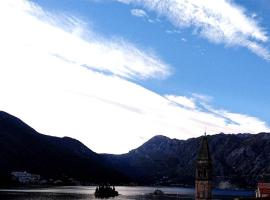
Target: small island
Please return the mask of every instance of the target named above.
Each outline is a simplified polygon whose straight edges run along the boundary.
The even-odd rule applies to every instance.
[[[165,194],[164,193],[162,190],[158,189],[156,189],[153,193],[153,195],[161,196]]]
[[[106,198],[115,197],[119,195],[117,191],[116,191],[114,186],[111,186],[108,184],[104,185],[101,185],[96,188],[95,192],[94,196],[95,194],[95,198]]]

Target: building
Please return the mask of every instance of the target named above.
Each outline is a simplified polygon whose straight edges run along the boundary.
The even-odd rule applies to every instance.
[[[259,180],[257,187],[256,194],[256,198],[268,198],[266,197],[270,198],[270,174],[264,174],[261,180]]]
[[[198,200],[207,200],[212,199],[212,163],[208,145],[208,140],[205,132],[205,135],[202,137],[199,149],[197,156],[196,170],[195,191],[195,199]]]
[[[34,184],[39,182],[41,177],[39,176],[41,175],[32,174],[25,171],[20,172],[20,171],[18,172],[13,172],[11,173],[12,177],[12,179],[17,181],[22,184]]]

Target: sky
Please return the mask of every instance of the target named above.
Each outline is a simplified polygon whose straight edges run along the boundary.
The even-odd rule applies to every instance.
[[[164,135],[171,138],[184,139],[201,136],[206,130],[208,134],[216,134],[222,132],[228,134],[270,132],[270,117],[269,113],[270,103],[270,4],[269,0],[88,0],[8,0],[0,2],[0,22],[1,26],[0,41],[0,109],[18,117],[41,133],[61,137],[68,136],[79,140],[95,152],[121,154],[136,148],[155,135]]]

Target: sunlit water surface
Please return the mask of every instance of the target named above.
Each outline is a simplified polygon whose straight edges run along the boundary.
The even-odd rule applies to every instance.
[[[5,190],[0,190],[0,199],[7,200],[70,200],[78,200],[95,199],[94,195],[95,187],[86,187],[77,186],[73,187],[55,187],[39,189],[27,189]],[[120,195],[111,199],[118,200],[165,200],[188,199],[192,199],[194,195],[194,189],[190,188],[168,187],[124,187],[120,186],[116,188]],[[239,197],[251,197],[255,196],[254,191],[238,190],[214,190],[214,195],[215,199],[233,199]],[[151,195],[155,189],[159,189],[163,191],[166,195],[160,196]]]

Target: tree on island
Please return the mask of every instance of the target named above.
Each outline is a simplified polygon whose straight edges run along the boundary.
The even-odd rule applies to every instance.
[[[116,191],[114,186],[110,186],[110,184],[102,184],[104,185],[100,185],[96,188],[95,193],[96,194],[94,194],[96,198],[105,198],[114,197],[119,195],[117,191]]]

